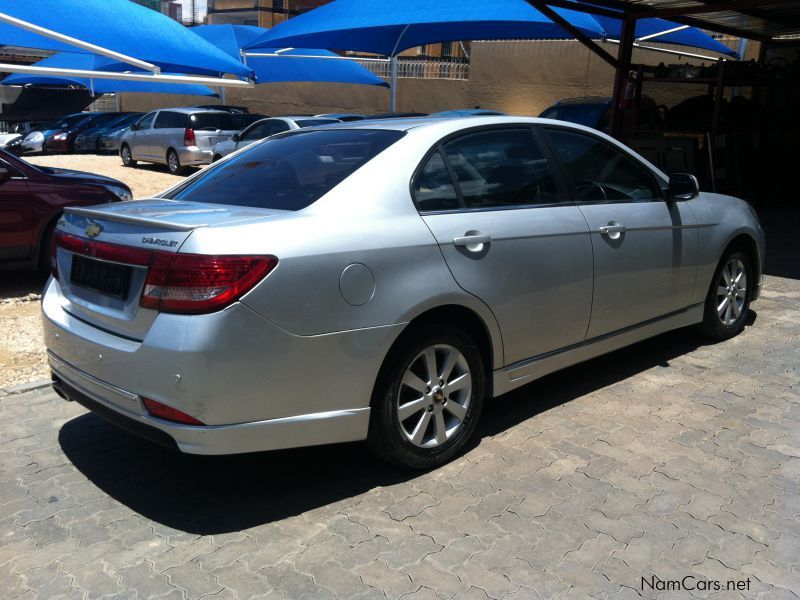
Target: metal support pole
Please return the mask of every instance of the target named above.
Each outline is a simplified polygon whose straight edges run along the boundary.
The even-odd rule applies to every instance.
[[[626,105],[626,93],[628,86],[633,83],[630,80],[630,71],[633,46],[635,38],[636,20],[631,18],[625,18],[622,25],[621,36],[617,59],[617,67],[615,75],[612,103],[611,135],[616,138],[622,140],[624,134],[623,130]]]
[[[14,17],[4,13],[0,13],[0,22],[17,27],[44,37],[52,39],[117,61],[126,63],[136,67],[156,73],[160,73],[160,68],[154,64],[102,47],[80,40]]]
[[[393,55],[390,59],[390,113],[396,113],[398,71],[397,73],[398,65],[398,60],[396,55]]]
[[[182,75],[170,75],[139,73],[99,71],[62,68],[40,67],[33,65],[25,65],[0,63],[0,73],[16,73],[60,77],[77,77],[85,79],[102,79],[179,84],[192,84],[223,87],[250,88],[255,84],[251,81],[244,81],[237,79],[229,79],[206,77],[198,77]]]

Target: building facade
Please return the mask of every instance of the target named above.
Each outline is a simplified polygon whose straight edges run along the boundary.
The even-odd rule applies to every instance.
[[[270,28],[292,17],[326,4],[329,0],[208,0],[208,24],[244,24]]]
[[[183,22],[183,7],[179,1],[167,0],[132,0],[138,4],[165,15],[179,22]]]

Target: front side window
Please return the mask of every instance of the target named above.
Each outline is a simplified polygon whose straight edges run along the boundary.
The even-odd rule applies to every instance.
[[[562,129],[548,128],[546,130],[557,154],[567,171],[576,199],[583,202],[648,201],[661,198],[661,193],[653,173],[620,150],[592,136]]]
[[[150,129],[152,126],[155,119],[156,113],[151,113],[144,116],[137,124],[137,130],[143,130]]]
[[[270,122],[262,122],[254,125],[247,129],[241,136],[240,141],[253,141],[261,139],[268,136],[266,132],[270,125]]]
[[[338,185],[346,178],[404,136],[402,131],[358,129],[324,130],[298,131],[276,137],[250,147],[237,156],[208,168],[197,178],[171,191],[167,198],[187,201],[295,211],[308,207]]]
[[[480,209],[559,203],[556,185],[546,158],[529,128],[521,128],[477,132],[446,142],[441,149],[455,177],[464,208]]]

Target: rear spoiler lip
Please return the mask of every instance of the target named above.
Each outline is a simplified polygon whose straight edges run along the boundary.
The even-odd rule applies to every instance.
[[[63,213],[118,222],[145,225],[157,227],[163,230],[167,230],[181,232],[189,232],[202,227],[207,227],[207,224],[199,224],[185,225],[167,221],[114,213],[96,209],[76,207],[66,207]]]

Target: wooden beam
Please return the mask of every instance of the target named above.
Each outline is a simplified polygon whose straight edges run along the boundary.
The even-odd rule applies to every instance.
[[[734,11],[740,12],[747,9],[758,8],[774,4],[774,0],[724,0],[720,2],[707,2],[704,0],[695,0],[701,3],[697,6],[669,8],[665,9],[654,9],[639,11],[631,11],[630,14],[637,18],[648,18],[655,17],[668,19],[675,16],[687,16],[719,12]]]
[[[551,7],[573,10],[574,11],[603,16],[611,18],[622,18],[624,14],[618,11],[606,8],[583,3],[577,3],[571,0],[546,0],[546,4]]]
[[[545,4],[545,0],[525,0],[532,6],[575,37],[579,41],[606,62],[616,69],[618,64],[618,60],[574,26]]]
[[[611,130],[611,135],[617,139],[622,140],[624,133],[623,128],[626,109],[626,89],[629,83],[633,46],[635,38],[636,19],[624,19],[622,26],[618,55],[612,99]],[[641,81],[636,83],[640,85]]]

